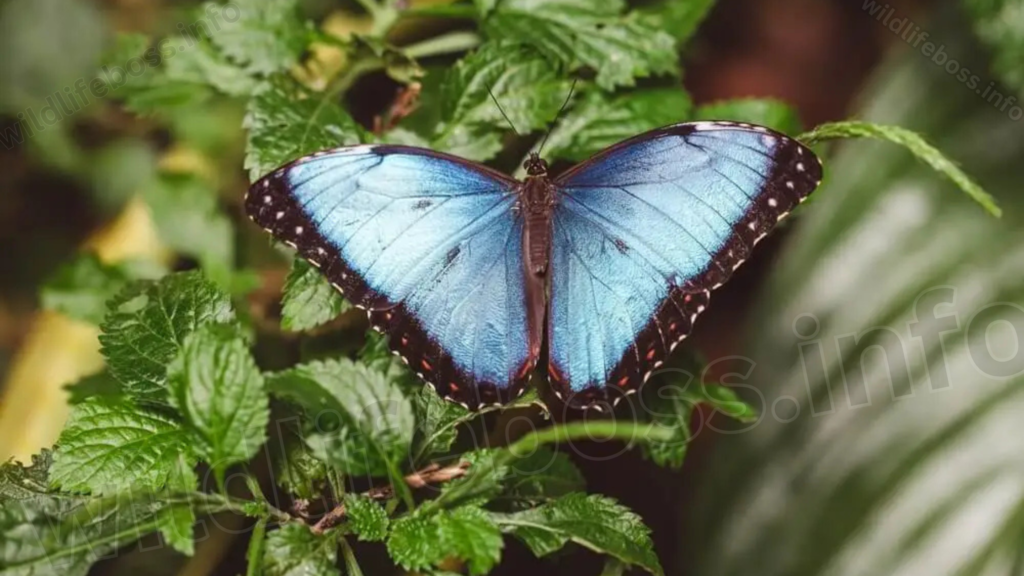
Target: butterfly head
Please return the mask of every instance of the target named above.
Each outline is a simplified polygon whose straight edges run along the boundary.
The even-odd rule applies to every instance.
[[[529,176],[543,176],[547,174],[548,170],[548,163],[540,157],[538,153],[534,152],[531,152],[523,165],[524,168]]]

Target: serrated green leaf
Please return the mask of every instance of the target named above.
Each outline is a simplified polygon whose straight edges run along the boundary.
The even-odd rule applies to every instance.
[[[468,469],[465,475],[455,479],[443,485],[441,490],[444,505],[450,508],[457,505],[470,503],[477,505],[483,505],[497,497],[503,490],[503,483],[510,472],[510,467],[504,463],[506,454],[500,449],[491,449],[487,448],[465,453],[460,456],[460,462],[468,463]]]
[[[546,155],[553,158],[562,158],[578,162],[586,159],[595,153],[628,138],[656,128],[688,120],[692,113],[692,102],[683,87],[642,89],[611,95],[595,90],[587,90],[573,107],[551,131],[545,146]]]
[[[228,286],[229,275],[234,263],[234,232],[231,222],[219,207],[216,190],[198,176],[189,174],[161,173],[154,182],[143,191],[143,197],[149,207],[155,221],[160,238],[169,246],[184,255],[197,258],[209,277],[222,286]]]
[[[155,490],[162,488],[178,467],[178,456],[191,454],[191,436],[178,423],[163,414],[126,403],[115,403],[93,400],[74,406],[59,439],[50,473],[50,485],[68,492],[107,494],[128,489]]]
[[[800,133],[802,126],[796,109],[781,101],[770,99],[755,99],[751,98],[721,101],[699,106],[695,113],[695,120],[724,120],[744,122],[765,126],[786,134],[795,136]]]
[[[48,474],[49,469],[52,464],[53,451],[45,450],[39,454],[33,455],[31,464],[27,467],[16,461],[10,461],[0,466],[0,502],[28,500],[43,497],[49,497]]]
[[[582,474],[566,453],[555,451],[547,447],[541,447],[528,456],[516,459],[508,467],[508,472],[503,482],[503,496],[514,498],[519,505],[525,502],[538,502],[585,490],[585,481]]]
[[[101,349],[111,373],[123,384],[126,393],[137,399],[156,402],[166,402],[167,366],[177,355],[186,336],[204,325],[231,322],[235,318],[229,298],[197,271],[170,274],[157,282],[143,281],[134,283],[121,292],[112,302],[101,328]]]
[[[178,82],[209,86],[226,95],[238,97],[250,95],[258,83],[242,69],[229,62],[206,40],[195,42],[179,36],[166,39],[161,45],[166,55],[163,61],[163,70],[169,80]]]
[[[46,309],[58,311],[72,318],[95,324],[101,323],[106,311],[106,304],[131,280],[156,277],[161,273],[159,265],[148,265],[144,262],[133,263],[109,264],[102,262],[95,253],[89,252],[80,255],[70,262],[60,267],[44,284],[40,294],[42,305]]]
[[[279,432],[278,437],[271,441],[271,464],[275,483],[300,498],[311,499],[320,493],[328,471],[323,462],[315,457],[305,442],[297,417],[289,419],[274,419]]]
[[[365,139],[364,131],[339,105],[331,101],[329,95],[310,92],[287,76],[275,76],[258,87],[249,103],[243,126],[248,131],[245,164],[253,181],[289,161],[313,152],[337,146],[357,144]]]
[[[307,363],[267,377],[267,387],[271,392],[302,407],[319,429],[306,438],[315,455],[347,474],[377,476],[390,475],[395,465],[407,456],[415,427],[415,423],[411,405],[397,384],[379,371],[346,359]]]
[[[206,13],[216,12],[221,15],[216,21],[221,25],[209,31],[211,40],[227,57],[242,65],[249,73],[266,75],[283,70],[297,63],[308,42],[308,31],[298,15],[299,6],[297,0],[234,0],[225,6],[209,3],[204,6]]]
[[[593,551],[611,556],[624,563],[642,568],[652,574],[661,575],[663,571],[653,548],[649,529],[635,513],[605,496],[575,493],[536,508],[512,514],[490,514],[502,530],[519,538],[538,556],[544,556],[561,548],[565,543],[572,541]]]
[[[186,336],[179,354],[168,368],[168,380],[171,402],[201,440],[196,448],[203,459],[221,473],[231,465],[247,461],[257,453],[266,440],[266,428],[269,418],[268,400],[262,377],[243,337],[234,325],[207,325]]]
[[[460,405],[443,400],[434,389],[428,386],[423,386],[411,396],[419,437],[418,444],[416,449],[417,459],[428,458],[432,455],[449,451],[457,437],[459,424],[475,418],[475,414]]]
[[[159,530],[164,542],[179,552],[187,556],[192,556],[194,552],[194,539],[193,526],[196,521],[196,514],[187,500],[180,505],[168,507],[159,514]],[[195,492],[198,488],[198,479],[193,469],[193,463],[182,455],[178,455],[175,468],[171,473],[166,486],[166,492],[174,494],[184,494]]]
[[[374,500],[363,495],[348,493],[342,498],[345,506],[345,514],[348,521],[348,528],[362,541],[383,541],[387,535],[389,522],[388,514],[380,504]]]
[[[595,83],[603,89],[612,90],[618,86],[634,86],[636,79],[653,75],[678,74],[678,59],[675,39],[663,30],[660,24],[637,12],[621,15],[623,2],[582,2],[571,0],[511,0],[499,4],[482,25],[490,37],[532,45],[551,60],[571,70],[587,67],[596,71]]]
[[[394,561],[408,570],[425,570],[437,565],[449,557],[459,558],[466,561],[470,574],[477,575],[488,573],[499,561],[503,544],[499,528],[483,509],[473,506],[464,506],[451,511],[442,511],[436,514],[415,513],[395,521],[387,544],[389,553]]]
[[[334,535],[315,535],[307,526],[293,523],[284,525],[278,529],[268,533],[265,540],[263,558],[263,572],[265,576],[340,576],[340,571],[336,568],[337,556],[337,549]]]
[[[537,52],[529,47],[510,43],[491,42],[483,45],[474,52],[456,63],[446,77],[442,90],[442,121],[437,130],[433,147],[451,152],[473,146],[470,142],[480,139],[481,150],[472,152],[472,159],[483,160],[482,153],[492,151],[495,141],[492,136],[507,131],[509,121],[520,134],[545,127],[552,121],[569,91],[569,83],[554,67]],[[502,109],[508,117],[508,122],[502,115]],[[494,100],[502,106],[500,111]]]
[[[282,306],[282,328],[291,331],[299,331],[308,330],[332,320],[351,308],[351,304],[336,290],[330,284],[318,270],[302,258],[296,257],[283,289]]]

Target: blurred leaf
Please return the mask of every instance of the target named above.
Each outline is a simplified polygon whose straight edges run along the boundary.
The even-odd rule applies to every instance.
[[[509,472],[503,483],[503,493],[520,501],[537,502],[556,498],[584,490],[585,482],[583,475],[567,454],[555,451],[547,447],[541,447],[526,457],[518,458],[509,465]]]
[[[336,536],[328,534],[315,536],[307,526],[290,522],[267,534],[264,546],[263,563],[263,576],[340,576],[341,572],[336,568],[337,554]]]
[[[652,574],[659,575],[663,572],[650,539],[650,530],[635,513],[604,496],[577,493],[564,496],[552,502],[536,508],[512,514],[490,514],[503,531],[514,535],[525,543],[537,556],[545,556],[563,547],[567,542],[572,541],[595,552],[611,556],[627,564],[639,567]]]
[[[1019,0],[962,0],[974,21],[974,29],[976,34],[994,53],[993,69],[1000,77],[1003,82],[1017,89],[1019,95],[1024,93],[1024,19],[1021,15],[1024,7]]]
[[[298,62],[298,58],[308,44],[309,32],[298,16],[298,0],[234,0],[224,5],[206,3],[203,10],[208,14],[219,14],[213,20],[220,25],[209,31],[212,42],[229,58],[242,65],[251,73],[265,75],[284,70]]]
[[[346,517],[348,521],[348,528],[357,536],[360,541],[383,541],[387,535],[389,522],[388,514],[381,505],[374,500],[362,495],[347,493],[343,499]]]
[[[609,95],[600,91],[588,90],[550,132],[545,148],[549,157],[566,159],[579,162],[585,160],[597,152],[626,139],[653,129],[689,120],[693,106],[688,94],[681,87],[641,89]]]
[[[65,491],[101,495],[132,489],[155,490],[162,488],[177,469],[179,455],[191,454],[190,434],[173,420],[159,413],[124,403],[112,403],[99,400],[90,400],[73,407],[67,423],[59,438],[50,473],[50,484]]]
[[[1024,504],[1019,457],[1023,450],[1019,415],[1024,408],[1024,359],[1017,345],[1023,333],[1024,278],[1018,273],[1024,257],[1020,171],[1024,131],[944,69],[914,50],[897,52],[856,115],[878,125],[899,125],[923,134],[983,183],[1007,209],[1003,219],[994,219],[910,154],[870,141],[846,143],[830,163],[829,185],[801,219],[750,322],[749,345],[740,352],[757,366],[745,397],[762,407],[767,417],[751,432],[718,437],[693,476],[697,484],[686,523],[694,575],[847,576],[866,574],[993,574],[1019,572],[1024,534]],[[967,67],[981,70],[983,54],[975,48],[960,14],[943,10],[928,31]]]
[[[229,96],[241,97],[250,95],[257,85],[256,81],[243,70],[228,62],[209,42],[202,40],[195,42],[191,39],[175,36],[164,41],[161,45],[163,71],[169,81],[207,86]]]
[[[670,34],[681,44],[690,39],[715,5],[715,0],[659,0],[640,9],[645,18],[649,18],[653,24]]]
[[[168,507],[159,514],[159,530],[164,541],[178,552],[187,556],[193,556],[195,550],[193,525],[197,522],[195,512],[188,504]],[[178,454],[175,468],[170,474],[166,488],[167,492],[177,494],[191,493],[198,490],[198,479],[193,469],[194,463],[189,461],[184,454]]]
[[[596,71],[596,82],[602,89],[611,90],[618,86],[633,86],[636,78],[667,74],[679,74],[675,39],[664,31],[661,24],[636,12],[621,15],[625,2],[604,0],[579,1],[573,0],[509,0],[501,3],[483,22],[484,29],[491,37],[532,45],[551,60],[573,71],[586,66]]]
[[[109,400],[116,399],[123,395],[121,383],[106,370],[95,374],[84,377],[75,382],[64,387],[69,396],[67,403],[73,405],[82,403],[91,398],[101,397]]]
[[[258,452],[266,440],[266,428],[269,418],[268,398],[264,389],[263,379],[248,348],[248,344],[235,326],[210,324],[201,327],[185,336],[177,358],[168,365],[168,383],[171,401],[200,439],[196,451],[222,476],[229,466],[247,461]]]
[[[768,127],[785,134],[796,136],[801,130],[802,126],[796,110],[791,106],[781,101],[769,99],[737,99],[716,102],[698,107],[695,113],[695,120],[724,120],[749,123]]]
[[[84,169],[91,184],[93,196],[104,211],[111,213],[121,209],[128,200],[149,185],[156,176],[157,168],[157,158],[153,147],[142,139],[132,138],[121,138],[104,146],[90,155],[84,163]]]
[[[95,324],[101,324],[106,311],[106,305],[129,281],[159,276],[162,271],[158,265],[140,261],[131,261],[114,264],[103,263],[93,252],[80,255],[70,262],[60,267],[47,281],[42,287],[40,297],[43,308],[60,312],[72,318]]]
[[[285,283],[282,300],[282,328],[291,331],[302,331],[310,329],[333,320],[352,307],[337,290],[333,288],[319,270],[300,257],[296,257]]]
[[[501,534],[497,526],[483,509],[472,506],[464,506],[451,511],[442,511],[436,514],[413,513],[395,521],[387,544],[389,553],[394,561],[408,570],[425,570],[437,565],[449,557],[455,557],[466,561],[470,575],[487,574],[499,561],[503,544]]]
[[[152,213],[161,239],[178,252],[198,259],[209,276],[222,286],[227,288],[234,263],[234,232],[231,222],[218,206],[218,198],[215,190],[198,176],[189,174],[164,173],[144,191],[143,196]]]
[[[310,153],[328,148],[359,143],[365,138],[363,129],[339,106],[330,100],[330,95],[309,92],[288,77],[278,76],[271,79],[258,88],[250,101],[243,126],[248,132],[245,165],[253,181],[289,161]]]
[[[395,465],[407,456],[415,425],[411,406],[397,385],[383,374],[365,366],[342,359],[303,364],[268,376],[267,388],[277,396],[289,400],[302,407],[317,426],[317,432],[306,438],[316,456],[350,475],[390,476]]]
[[[229,298],[198,272],[169,274],[158,282],[142,281],[130,285],[113,300],[101,328],[100,343],[110,371],[124,386],[125,391],[134,398],[149,401],[162,402],[166,400],[167,365],[177,356],[187,335],[207,324],[231,322],[235,317]]]

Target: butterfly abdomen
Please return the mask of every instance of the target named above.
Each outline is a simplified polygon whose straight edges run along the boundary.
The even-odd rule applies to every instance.
[[[526,263],[529,273],[541,277],[545,275],[549,264],[552,235],[552,224],[555,188],[546,176],[528,178],[519,191],[521,208],[520,212],[525,219],[523,247],[527,256]]]

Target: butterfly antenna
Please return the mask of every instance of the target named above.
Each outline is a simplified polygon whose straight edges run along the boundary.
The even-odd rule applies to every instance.
[[[558,122],[568,105],[574,93],[578,80],[578,78],[573,80],[570,90],[566,98],[552,122],[552,127]],[[551,129],[549,129],[545,135],[537,152],[538,156],[541,153],[551,133]]]
[[[521,137],[521,135],[516,128],[508,116],[505,112],[489,87],[487,87],[488,93],[503,117],[512,129],[516,135]]]

